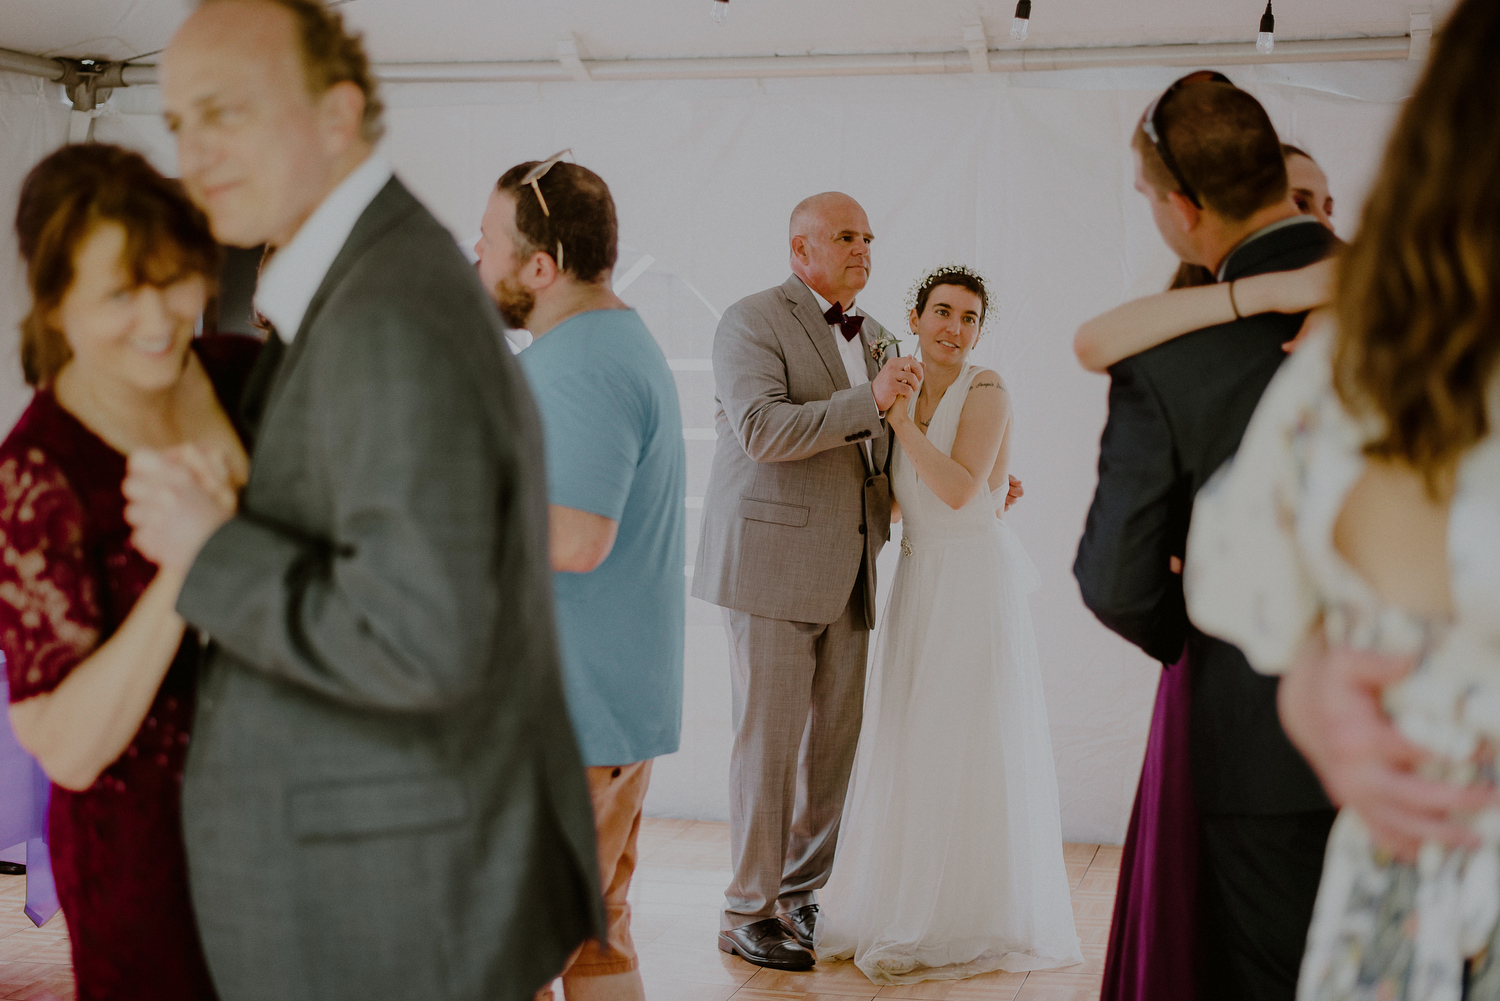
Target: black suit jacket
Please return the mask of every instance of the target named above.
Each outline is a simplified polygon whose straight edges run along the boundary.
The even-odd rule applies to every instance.
[[[1283,814],[1331,807],[1315,776],[1284,734],[1276,710],[1277,679],[1255,673],[1237,648],[1193,629],[1187,617],[1180,575],[1169,571],[1169,557],[1183,555],[1196,492],[1236,449],[1261,395],[1285,357],[1281,345],[1296,335],[1305,315],[1271,314],[1247,317],[1175,339],[1112,366],[1108,421],[1102,435],[1098,486],[1073,569],[1085,602],[1105,625],[1165,664],[1175,663],[1187,647],[1193,679],[1191,752],[1198,807],[1203,813]],[[1239,246],[1228,259],[1224,280],[1298,268],[1328,256],[1337,240],[1327,229],[1310,220],[1273,231]]]

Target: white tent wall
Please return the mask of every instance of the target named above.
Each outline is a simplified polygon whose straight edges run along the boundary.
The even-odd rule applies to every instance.
[[[1119,842],[1129,818],[1159,667],[1099,626],[1082,605],[1069,569],[1092,492],[1108,382],[1079,370],[1069,348],[1078,323],[1128,297],[1160,289],[1174,266],[1133,186],[1126,139],[1142,108],[1180,70],[1134,69],[1015,74],[556,84],[401,84],[385,86],[389,131],[385,146],[397,170],[460,240],[473,238],[491,184],[510,165],[567,147],[610,183],[619,209],[622,241],[658,259],[652,273],[681,280],[639,281],[628,290],[676,367],[688,437],[690,507],[704,490],[713,443],[712,373],[706,369],[713,332],[709,311],[672,305],[688,284],[717,309],[787,277],[786,216],[799,198],[828,188],[848,191],[867,207],[876,235],[873,277],[859,305],[904,336],[906,290],[925,269],[954,260],[974,265],[992,280],[992,315],[975,357],[1001,371],[1015,402],[1014,472],[1025,480],[1027,496],[1008,517],[1042,572],[1043,586],[1032,598],[1062,797],[1064,835],[1075,842]],[[1285,138],[1309,149],[1330,175],[1341,232],[1350,234],[1412,69],[1403,63],[1236,67],[1230,75],[1262,100]],[[647,809],[655,814],[725,820],[731,731],[727,652],[719,610],[690,598],[682,750],[657,762]],[[66,134],[65,109],[34,82],[0,74],[0,207],[6,211],[5,269],[15,257],[8,221],[22,172]],[[164,169],[172,168],[171,142],[158,123],[155,88],[117,91],[95,134],[145,148]],[[25,401],[11,350],[21,297],[18,280],[7,270],[10,293],[0,305],[4,374],[0,376],[0,417],[13,419]],[[688,562],[696,552],[699,511],[689,510]],[[888,584],[895,548],[890,547],[880,569]]]

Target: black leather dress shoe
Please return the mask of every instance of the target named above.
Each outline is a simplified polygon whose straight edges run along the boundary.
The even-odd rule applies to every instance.
[[[808,949],[813,949],[814,934],[819,908],[818,904],[811,904],[784,913],[779,917],[797,943]]]
[[[780,919],[769,918],[727,931],[720,931],[718,938],[718,947],[721,951],[739,956],[755,965],[780,970],[799,971],[811,969],[815,961],[812,952],[794,940]]]

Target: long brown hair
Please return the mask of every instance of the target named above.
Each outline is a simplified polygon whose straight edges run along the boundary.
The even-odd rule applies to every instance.
[[[1435,44],[1427,70],[1397,123],[1357,236],[1341,264],[1336,300],[1339,329],[1333,379],[1342,402],[1352,413],[1377,416],[1383,423],[1381,434],[1366,446],[1366,455],[1402,462],[1423,475],[1434,498],[1461,455],[1490,432],[1485,398],[1500,355],[1500,143],[1495,130],[1500,112],[1500,6],[1494,0],[1462,0]]]
[[[165,285],[192,274],[201,274],[214,286],[220,254],[203,214],[190,202],[177,183],[160,175],[140,154],[113,145],[87,144],[65,146],[36,164],[23,183],[15,223],[20,250],[25,260],[32,304],[21,325],[21,358],[24,378],[32,387],[47,384],[73,356],[64,336],[50,321],[74,280],[74,260],[81,245],[101,222],[115,222],[125,230],[124,264],[137,284]]]

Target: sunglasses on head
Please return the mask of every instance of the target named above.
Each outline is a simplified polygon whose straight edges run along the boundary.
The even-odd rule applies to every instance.
[[[1168,99],[1187,86],[1203,83],[1221,83],[1234,86],[1227,76],[1216,71],[1200,70],[1182,77],[1173,83],[1151,103],[1146,112],[1141,127],[1162,161],[1179,186],[1180,193],[1201,210],[1202,205],[1198,195],[1183,174],[1167,144],[1160,118]]]
[[[563,157],[572,154],[570,147],[557,153],[533,167],[519,182],[520,187],[530,186],[534,192],[545,218],[550,221],[550,210],[542,193],[539,182]],[[556,251],[555,259],[559,270],[563,270],[563,248],[560,239],[556,241]]]

